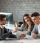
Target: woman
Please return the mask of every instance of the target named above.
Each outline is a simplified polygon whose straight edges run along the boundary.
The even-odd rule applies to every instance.
[[[32,21],[30,16],[28,15],[30,14],[25,14],[23,17],[23,23],[20,28],[19,30],[18,27],[15,28],[17,32],[18,30],[23,31],[28,31],[28,33],[26,34],[31,35],[31,31],[33,30],[34,24]]]
[[[20,29],[20,30],[24,31],[28,31],[28,35],[31,35],[31,31],[33,30],[34,24],[32,21],[30,16],[28,15],[30,14],[25,14],[23,17],[23,23]]]
[[[32,31],[34,27],[34,23],[32,21],[30,16],[28,15],[30,14],[25,14],[23,17],[23,23],[20,28],[19,30],[17,26],[15,29],[15,31],[19,31],[17,30],[22,31],[28,31],[28,33],[26,34],[31,35],[31,31]],[[19,38],[24,38],[25,36],[25,34],[21,34],[23,35],[19,36]]]

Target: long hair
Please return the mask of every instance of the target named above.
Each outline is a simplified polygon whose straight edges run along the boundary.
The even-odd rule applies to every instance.
[[[31,24],[35,24],[32,22],[30,15],[29,17],[29,14],[24,14],[23,19],[23,29],[24,31],[27,27],[28,29],[28,24],[25,22],[24,17],[26,17],[30,19],[31,23]]]

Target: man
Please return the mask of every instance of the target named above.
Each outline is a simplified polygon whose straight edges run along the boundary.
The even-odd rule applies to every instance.
[[[40,28],[38,28],[40,23],[39,16],[40,16],[38,12],[34,12],[31,16],[32,20],[33,21],[35,25],[34,28],[32,32],[32,36],[33,38],[37,38],[40,37],[40,32],[39,34]]]
[[[0,14],[0,40],[5,39],[8,37],[11,38],[16,38],[16,36],[12,34],[13,31],[12,29],[12,32],[8,32],[8,31],[4,26],[6,23],[6,15],[2,14]]]

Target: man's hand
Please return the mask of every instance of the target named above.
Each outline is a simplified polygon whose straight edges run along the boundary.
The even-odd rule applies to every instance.
[[[32,37],[34,38],[38,38],[38,34],[33,34]]]

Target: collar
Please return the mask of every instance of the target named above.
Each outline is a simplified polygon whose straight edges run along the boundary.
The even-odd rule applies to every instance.
[[[0,25],[0,28],[4,28],[4,25]]]

